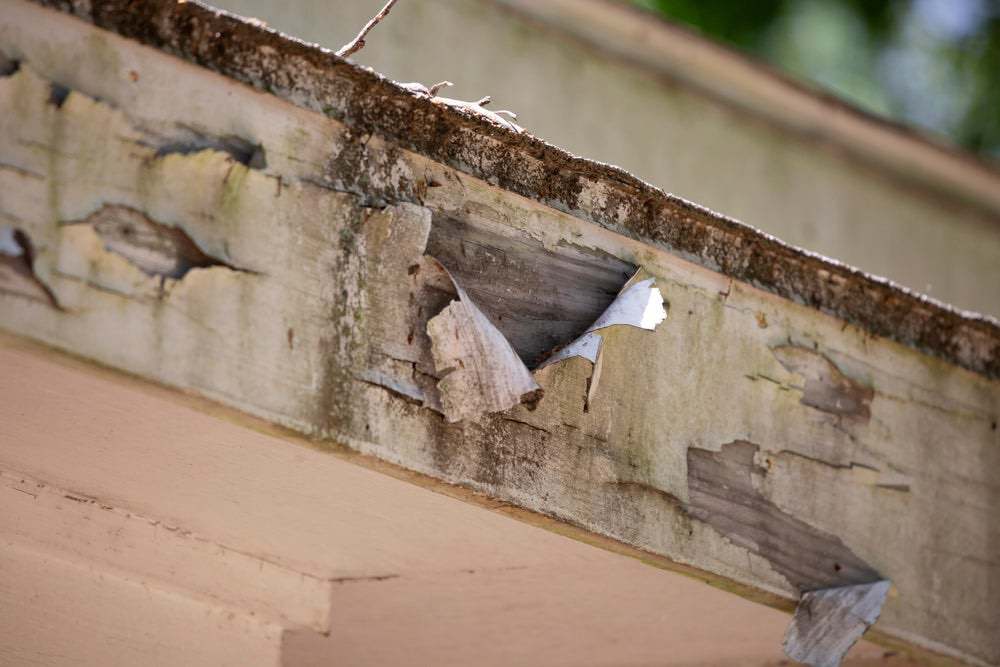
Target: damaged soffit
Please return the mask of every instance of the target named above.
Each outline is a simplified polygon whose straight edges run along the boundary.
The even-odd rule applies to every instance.
[[[165,51],[303,107],[333,117],[363,134],[377,134],[444,164],[564,212],[665,249],[702,266],[838,318],[873,335],[882,336],[985,376],[1000,379],[1000,324],[995,319],[958,310],[884,280],[782,242],[741,223],[664,192],[615,167],[575,157],[531,135],[476,114],[433,102],[428,95],[403,87],[328,50],[277,33],[256,22],[228,14],[199,3],[170,0],[34,0],[40,4],[67,12],[105,29]]]

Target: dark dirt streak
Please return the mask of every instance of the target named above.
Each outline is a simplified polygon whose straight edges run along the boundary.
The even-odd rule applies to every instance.
[[[171,154],[188,155],[193,154],[206,150],[213,150],[227,154],[235,161],[251,169],[260,170],[266,169],[267,165],[266,151],[260,144],[256,144],[242,137],[234,135],[213,136],[200,131],[195,128],[180,126],[179,134],[163,140],[161,144],[155,146],[157,159]]]
[[[56,310],[62,311],[63,309],[52,289],[35,273],[34,265],[35,261],[35,251],[33,243],[26,233],[19,229],[15,229],[13,233],[14,241],[21,250],[21,255],[9,255],[0,253],[0,274],[4,273],[5,270],[18,277],[17,280],[23,280],[37,288],[44,296],[44,300]]]

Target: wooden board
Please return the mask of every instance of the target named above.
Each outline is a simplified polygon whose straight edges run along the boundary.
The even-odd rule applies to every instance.
[[[665,241],[637,239],[644,216],[614,231],[612,210],[639,211],[645,204],[624,195],[628,178],[596,180],[597,166],[575,176],[580,189],[562,193],[572,202],[516,194],[380,136],[278,98],[38,5],[12,0],[1,8],[0,48],[18,58],[19,68],[0,79],[0,224],[21,228],[36,248],[31,272],[50,289],[60,307],[0,289],[0,326],[114,367],[209,397],[257,416],[479,491],[793,601],[804,591],[770,550],[751,549],[723,524],[700,513],[688,462],[693,450],[716,454],[735,441],[754,446],[754,522],[785,515],[800,535],[823,535],[894,586],[877,628],[889,635],[974,661],[1000,663],[1000,639],[994,630],[1000,578],[996,513],[1000,496],[1000,382],[956,364],[990,366],[991,325],[926,304],[881,283],[784,248],[725,221],[650,194],[681,217],[654,230],[667,235],[702,224],[705,256],[669,252]],[[429,343],[420,326],[436,313],[414,313],[416,266],[441,219],[474,238],[503,236],[527,247],[606,258],[648,271],[667,301],[667,319],[654,330],[608,329],[597,386],[590,363],[575,358],[534,373],[545,395],[535,404],[452,424],[401,389],[438,380],[421,372]],[[420,565],[406,560],[413,545],[347,559],[335,568],[316,557],[323,535],[353,536],[337,521],[292,534],[295,516],[283,514],[272,535],[242,534],[239,548],[262,554],[292,548],[290,564],[318,577],[348,576],[381,563],[389,574]],[[125,208],[156,229],[179,228],[211,262],[175,278],[142,270],[133,251],[103,241],[94,221]],[[176,481],[143,480],[165,491],[139,515],[216,503],[213,489],[182,486],[181,463],[157,453],[155,434],[136,425],[135,445]],[[515,184],[545,177],[556,185],[571,176],[522,153],[504,154]],[[86,471],[95,497],[128,485],[78,452],[63,472]],[[897,332],[918,337],[933,356],[877,335],[876,323],[918,322]],[[243,506],[269,493],[238,483],[223,534]],[[466,147],[500,139],[469,121],[455,141]],[[775,541],[797,560],[818,543]],[[775,292],[777,274],[795,277],[804,292]],[[7,448],[18,456],[18,471],[32,475],[32,449]],[[413,539],[430,540],[452,522],[444,516]],[[934,338],[957,321],[972,338]],[[739,273],[741,252],[757,257],[747,268],[771,273]],[[315,64],[295,72],[342,77]],[[714,270],[719,269],[756,279],[751,285]],[[58,476],[41,480],[72,490]],[[474,550],[469,560],[493,558]],[[302,479],[273,480],[292,487]]]

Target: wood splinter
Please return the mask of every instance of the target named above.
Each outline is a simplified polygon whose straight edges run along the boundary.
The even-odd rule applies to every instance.
[[[784,640],[784,651],[790,658],[814,667],[838,667],[848,651],[878,618],[891,585],[886,579],[871,583],[803,592]]]

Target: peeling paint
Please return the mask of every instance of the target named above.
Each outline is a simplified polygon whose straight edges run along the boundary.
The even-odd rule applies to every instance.
[[[266,151],[262,145],[235,135],[215,136],[191,127],[181,125],[175,129],[169,138],[158,138],[156,145],[156,158],[172,154],[189,155],[209,149],[225,153],[235,161],[251,169],[262,170],[267,168]]]
[[[129,207],[116,205],[105,205],[95,213],[82,220],[63,223],[68,225],[79,224],[91,225],[103,242],[106,250],[120,255],[148,275],[181,280],[191,269],[221,266],[233,270],[242,270],[203,252],[188,234],[181,229],[156,222],[138,210]]]
[[[603,338],[599,332],[608,327],[622,325],[652,331],[664,321],[667,315],[663,305],[664,301],[659,289],[655,287],[655,278],[640,279],[641,272],[637,272],[626,284],[607,310],[591,325],[581,337],[555,353],[541,364],[539,368],[573,357],[581,357],[597,365]]]
[[[756,445],[748,442],[736,441],[725,445],[717,452],[688,448],[689,501],[687,509],[692,516],[710,525],[733,542],[764,558],[799,591],[804,591],[873,582],[882,578],[877,571],[858,557],[837,537],[819,530],[780,509],[761,494],[754,478],[766,476],[767,471],[755,464]]]
[[[282,98],[294,104],[344,121],[358,137],[382,136],[406,148],[551,207],[664,248],[699,265],[842,319],[875,335],[891,339],[989,377],[1000,377],[1000,324],[995,319],[962,312],[894,284],[784,244],[741,223],[666,193],[615,167],[577,158],[526,133],[513,132],[478,114],[466,114],[408,90],[365,68],[358,67],[322,49],[262,28],[259,24],[195,3],[166,0],[94,0],[85,3],[66,0],[34,0],[39,4],[64,11]],[[418,189],[411,185],[398,190],[415,202]]]
[[[804,405],[838,416],[854,418],[863,422],[870,420],[870,406],[874,393],[872,389],[848,377],[838,369],[836,365],[820,353],[803,347],[786,345],[773,348],[772,353],[785,369],[803,377],[805,381],[800,402]]]
[[[474,419],[485,413],[500,412],[523,402],[531,402],[541,397],[541,389],[507,340],[475,305],[459,284],[454,282],[459,298],[428,322],[427,328],[436,370],[442,379],[438,383],[443,411],[449,421]]]
[[[435,215],[427,244],[427,253],[440,261],[463,287],[498,330],[502,332],[529,369],[533,369],[556,349],[566,345],[586,332],[593,323],[611,304],[636,269],[634,265],[605,253],[599,253],[565,242],[553,249],[523,232],[502,234],[494,227],[485,227],[481,221],[492,213],[477,207],[473,214],[463,213],[467,221],[444,215]]]
[[[0,224],[0,291],[32,300],[43,302],[57,309],[62,309],[54,293],[35,271],[35,249],[30,239],[22,230]]]
[[[550,178],[552,187],[506,191],[415,153],[362,119],[342,117],[350,126],[293,107],[143,47],[101,32],[103,49],[141,67],[142,79],[133,83],[124,64],[119,85],[84,67],[67,80],[80,87],[58,109],[46,103],[50,82],[63,76],[23,39],[6,31],[24,57],[21,74],[0,82],[0,102],[18,119],[6,145],[0,179],[13,184],[2,215],[39,242],[39,273],[56,287],[67,313],[4,298],[3,327],[166,384],[205,394],[255,414],[582,526],[615,539],[790,598],[833,570],[877,570],[899,587],[899,599],[886,605],[886,631],[994,659],[991,586],[996,571],[989,511],[995,506],[996,384],[828,317],[848,295],[852,309],[886,302],[859,276],[836,280],[831,293],[789,301],[663,252],[670,244],[638,242],[638,227],[669,235],[704,226],[711,214],[675,208],[666,216],[661,199],[521,144],[479,146],[498,137],[473,122],[392,97],[368,99],[375,87],[340,88],[328,114],[340,119],[345,104],[418,133],[416,141],[499,184]],[[638,266],[645,266],[670,300],[671,324],[652,333],[627,326],[609,330],[598,362],[569,360],[534,376],[546,393],[539,403],[452,423],[442,417],[435,367],[426,323],[460,299],[452,282],[427,256],[437,256],[529,369],[538,362],[522,341],[549,353],[547,308],[567,295],[576,301],[554,344],[572,341],[600,316]],[[251,276],[210,267],[167,282],[167,298],[155,298],[155,280],[117,253],[105,252],[93,225],[56,226],[53,221],[84,218],[106,202],[125,203],[157,223],[180,226],[208,256],[268,270]],[[697,263],[740,269],[749,252],[751,270],[789,271],[788,285],[806,287],[816,261],[778,254],[731,229],[687,239],[710,246]],[[267,171],[248,168],[222,145],[189,155],[182,140],[174,153],[156,156],[181,123],[201,129],[207,141],[234,135],[266,148]],[[809,375],[779,365],[773,346],[787,340],[812,340],[849,384],[815,358],[801,367],[828,389],[803,408]],[[783,573],[780,549],[838,559],[814,565],[822,573]],[[307,88],[315,72],[294,54],[279,54],[270,65]],[[180,71],[177,88],[221,103],[210,112],[171,99],[162,82]],[[62,27],[55,39],[96,28],[16,1]],[[717,443],[762,442],[745,467]],[[498,269],[478,286],[439,252],[447,245],[470,272]],[[609,230],[590,223],[595,207],[621,222]],[[736,524],[748,517],[778,533],[764,536]],[[510,317],[541,312],[536,322],[505,329]],[[564,197],[569,215],[545,205],[548,195]],[[336,72],[320,71],[325,86],[345,83]],[[723,481],[700,491],[692,475]],[[482,229],[508,236],[502,243],[474,233]],[[590,203],[574,199],[573,177]],[[760,371],[775,382],[745,383]],[[601,382],[598,400],[580,401]],[[957,620],[953,625],[935,622],[941,612]],[[960,352],[982,361],[981,347]],[[960,547],[947,543],[953,533],[964,536]],[[192,9],[155,4],[167,13]]]
[[[812,667],[838,667],[848,651],[878,618],[891,586],[890,581],[881,580],[872,583],[806,592],[801,598],[784,639],[784,650],[789,657]]]
[[[755,460],[762,468],[771,471],[776,461],[783,457],[792,457],[847,473],[855,484],[902,492],[909,492],[913,481],[911,476],[887,467],[883,470],[875,466],[854,461],[843,465],[808,456],[801,453],[787,450],[776,452],[757,452]]]

